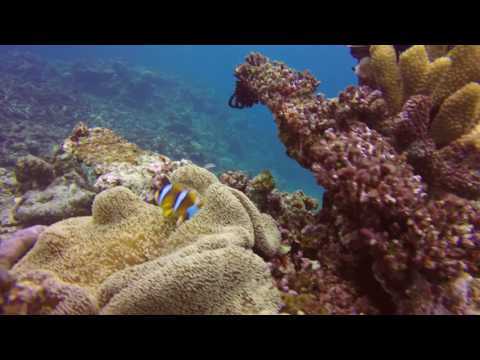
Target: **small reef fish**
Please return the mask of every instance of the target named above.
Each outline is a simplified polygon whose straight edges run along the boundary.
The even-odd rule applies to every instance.
[[[216,168],[216,165],[213,163],[208,163],[203,166],[203,167],[208,170]]]
[[[173,184],[166,179],[163,183],[161,188],[155,192],[155,196],[154,200],[158,206],[159,205],[163,212],[163,215],[167,217],[174,215],[178,218],[177,222],[177,226],[185,221],[190,219],[200,210],[202,203],[197,194],[193,191],[185,188],[178,184]]]

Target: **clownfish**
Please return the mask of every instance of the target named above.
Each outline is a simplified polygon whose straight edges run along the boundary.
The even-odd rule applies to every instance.
[[[201,201],[196,193],[177,184],[173,184],[166,180],[160,189],[155,192],[155,201],[162,210],[164,216],[169,217],[174,215],[178,218],[177,225],[179,225],[183,222],[192,218],[200,209],[202,205]]]

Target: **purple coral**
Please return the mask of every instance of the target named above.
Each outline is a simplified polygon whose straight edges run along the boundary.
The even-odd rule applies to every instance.
[[[437,149],[429,137],[431,100],[427,97],[421,96],[410,98],[399,115],[388,117],[382,93],[366,87],[349,87],[337,99],[327,100],[315,94],[318,83],[308,72],[297,72],[278,62],[274,62],[259,54],[252,54],[234,71],[238,80],[258,102],[267,106],[275,116],[280,138],[286,147],[288,155],[313,172],[319,184],[327,190],[324,207],[309,230],[317,236],[316,249],[329,249],[331,257],[325,260],[326,255],[319,255],[325,261],[332,261],[339,275],[346,262],[364,278],[352,280],[353,286],[373,297],[371,287],[380,286],[396,305],[396,311],[400,311],[409,291],[414,285],[413,274],[420,273],[429,283],[431,288],[439,287],[466,272],[474,276],[479,276],[480,230],[478,223],[478,204],[449,193],[471,197],[478,196],[477,150],[456,145],[443,149]],[[335,256],[344,259],[340,261],[332,260]]]

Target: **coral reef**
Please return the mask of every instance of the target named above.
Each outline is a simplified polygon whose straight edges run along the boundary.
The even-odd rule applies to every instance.
[[[257,249],[263,257],[273,256],[278,248],[280,235],[271,217],[260,213],[245,195],[220,183],[214,175],[199,167],[188,165],[179,168],[171,174],[171,180],[194,189],[204,198],[205,205],[197,215],[177,228],[171,219],[163,217],[159,208],[146,203],[125,187],[116,187],[102,192],[95,198],[91,217],[76,217],[56,223],[43,232],[33,249],[14,266],[11,274],[21,286],[22,292],[47,293],[47,305],[25,310],[29,313],[58,313],[89,313],[93,310],[107,313],[276,313],[280,300],[267,266],[251,249]],[[55,306],[48,311],[50,298],[59,299],[60,292],[62,308]],[[12,296],[11,286],[3,295],[9,306]],[[30,302],[38,305],[39,294]],[[156,298],[151,294],[162,294]]]
[[[343,277],[342,270],[338,264],[343,256],[338,248],[334,248],[330,242],[324,244],[315,232],[319,207],[318,201],[307,196],[301,191],[290,193],[281,192],[274,187],[274,181],[267,172],[263,172],[252,179],[243,173],[230,171],[219,176],[222,182],[243,192],[254,202],[257,207],[274,218],[281,233],[281,244],[280,251],[268,261],[273,276],[281,293],[282,299],[282,312],[292,314],[359,314],[363,313],[374,314],[379,312],[375,304],[368,300],[365,294],[355,288],[350,279]]]
[[[319,83],[309,72],[296,72],[282,63],[272,61],[258,53],[249,54],[244,63],[236,68],[235,74],[242,87],[239,97],[247,93],[273,112],[279,131],[279,135],[289,155],[314,173],[318,183],[326,189],[323,208],[316,217],[315,223],[303,231],[314,237],[320,253],[330,253],[329,259],[338,258],[334,265],[340,277],[350,280],[354,290],[363,294],[382,312],[415,313],[422,305],[409,306],[414,289],[429,289],[436,302],[440,300],[448,313],[460,313],[459,309],[440,296],[442,289],[465,273],[474,278],[479,277],[480,231],[478,203],[471,200],[479,197],[478,151],[470,137],[465,142],[452,141],[447,145],[435,143],[431,136],[431,128],[442,114],[442,106],[435,108],[435,101],[442,100],[444,106],[456,92],[476,79],[478,73],[473,63],[479,47],[456,46],[449,53],[452,64],[440,78],[460,77],[463,81],[453,81],[449,91],[443,91],[442,80],[431,94],[415,94],[404,100],[406,86],[408,94],[419,86],[412,79],[419,68],[411,58],[400,67],[392,47],[380,45],[370,48],[373,65],[377,69],[374,81],[378,90],[365,86],[348,88],[335,99],[327,100],[314,92]],[[412,47],[399,57],[416,56],[424,50]],[[419,274],[428,286],[416,287],[415,274]],[[457,121],[476,122],[464,112]],[[307,293],[302,299],[309,303],[311,296]],[[460,63],[465,65],[464,72],[460,71]]]
[[[0,166],[13,167],[18,158],[30,154],[43,158],[50,156],[55,146],[63,141],[72,127],[81,120],[91,127],[111,128],[130,142],[149,150],[164,154],[175,160],[186,158],[200,164],[215,162],[219,169],[226,169],[242,160],[240,154],[248,152],[262,154],[258,159],[266,158],[268,145],[245,127],[237,127],[232,132],[232,127],[243,122],[243,117],[233,115],[224,109],[223,99],[204,88],[197,88],[167,74],[137,67],[120,60],[100,61],[101,60],[67,62],[47,60],[25,52],[7,52],[0,55],[0,80],[2,84],[0,91],[0,119],[2,126],[0,137]],[[72,137],[72,141],[83,133],[81,126]],[[241,133],[243,141],[236,140]]]
[[[400,55],[398,61],[393,45],[372,45],[369,50],[370,60],[368,64],[371,68],[370,74],[373,78],[370,83],[383,92],[390,114],[396,114],[410,97],[417,95],[427,95],[432,97],[433,115],[430,121],[432,125],[430,129],[433,138],[438,146],[444,146],[464,135],[473,129],[480,119],[477,112],[480,107],[479,94],[480,67],[478,65],[480,58],[480,45],[455,45],[451,50],[439,57],[438,49],[422,45],[414,45]]]

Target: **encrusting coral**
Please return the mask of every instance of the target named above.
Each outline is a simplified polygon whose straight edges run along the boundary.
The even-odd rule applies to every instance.
[[[336,266],[349,269],[356,288],[370,295],[383,292],[383,312],[416,312],[421,310],[404,305],[409,303],[409,294],[415,285],[413,274],[417,274],[429,285],[424,287],[438,300],[446,292],[447,284],[465,273],[479,278],[480,234],[479,204],[471,200],[480,198],[479,154],[472,138],[463,136],[441,148],[430,136],[431,125],[443,112],[433,107],[431,94],[420,94],[404,99],[404,83],[397,83],[400,70],[391,48],[382,45],[373,48],[378,60],[371,59],[379,67],[385,66],[374,82],[385,82],[376,90],[366,86],[348,88],[335,99],[327,100],[314,92],[319,83],[309,72],[296,72],[282,63],[272,61],[258,53],[249,54],[244,63],[236,68],[235,75],[242,88],[234,102],[242,104],[242,95],[248,93],[248,105],[254,99],[272,111],[279,130],[279,137],[286,146],[288,154],[314,173],[319,184],[326,189],[324,204],[314,225],[307,232],[316,236],[318,249],[335,249],[342,257]],[[467,65],[463,74],[469,75],[449,90],[449,95],[475,80],[475,66],[471,64],[479,48],[465,50],[457,46],[450,51],[452,66],[447,68],[447,74],[461,63]],[[457,313],[460,309],[446,304],[446,312]],[[419,48],[403,52],[408,56],[418,55]],[[410,79],[408,90],[422,87]],[[416,66],[413,60],[408,63]]]
[[[98,192],[118,186],[123,186],[128,188],[136,194],[144,198],[150,190],[153,179],[158,175],[167,175],[179,167],[191,163],[187,160],[174,161],[165,156],[152,152],[144,150],[128,141],[111,130],[104,128],[88,128],[86,124],[81,122],[74,128],[70,137],[65,140],[63,147],[64,152],[91,169],[95,176],[94,189]]]
[[[172,181],[184,184],[197,191],[205,201],[205,205],[197,215],[177,228],[171,218],[162,217],[160,208],[144,202],[129,190],[123,187],[116,187],[101,193],[95,198],[91,217],[72,218],[52,225],[43,232],[34,248],[12,268],[12,274],[23,283],[29,283],[33,287],[43,285],[43,273],[51,274],[59,283],[64,292],[63,303],[72,301],[69,296],[75,296],[78,289],[83,291],[82,299],[101,299],[100,303],[92,302],[97,309],[107,313],[276,313],[280,300],[267,266],[251,249],[258,249],[263,256],[274,255],[279,245],[279,232],[271,218],[259,212],[246,196],[220,183],[214,175],[199,167],[190,165],[178,168],[171,176]],[[119,279],[130,279],[131,275],[135,278],[119,285]],[[74,286],[74,291],[69,295],[67,286]],[[151,294],[169,294],[157,298]],[[54,308],[53,313],[63,312],[59,308]],[[90,311],[90,306],[79,307]]]

